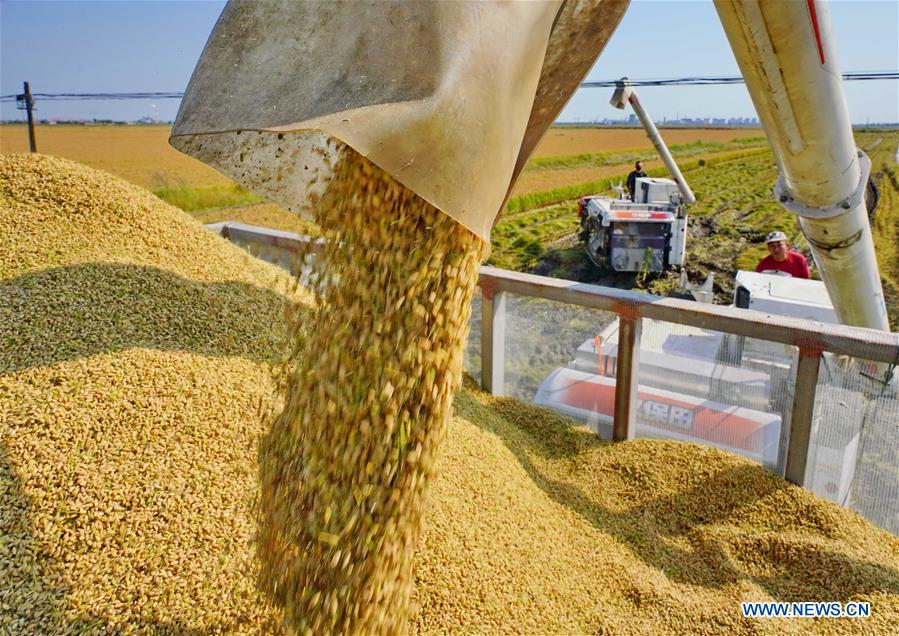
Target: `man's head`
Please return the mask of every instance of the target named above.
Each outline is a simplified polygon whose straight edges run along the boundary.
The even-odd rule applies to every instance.
[[[635,169],[638,171],[642,171],[643,169],[643,165],[641,161],[637,161],[635,164]]]
[[[766,241],[768,250],[776,262],[782,262],[786,260],[789,249],[789,244],[786,235],[780,231],[775,231],[767,234]]]

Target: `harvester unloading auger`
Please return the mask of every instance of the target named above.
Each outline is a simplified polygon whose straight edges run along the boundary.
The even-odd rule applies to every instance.
[[[342,329],[330,331],[338,339],[355,330],[346,347],[372,342],[385,356],[379,360],[360,348],[355,358],[340,352],[341,343],[322,340],[321,366],[309,361],[294,377],[287,408],[263,448],[263,568],[268,590],[287,612],[287,620],[299,631],[383,632],[401,630],[410,587],[411,553],[419,533],[421,499],[460,373],[463,324],[474,279],[443,300],[440,285],[459,285],[459,276],[477,277],[469,262],[478,248],[465,238],[464,265],[413,227],[391,230],[383,196],[398,203],[406,223],[437,227],[428,204],[489,244],[490,231],[529,155],[585,76],[623,16],[630,0],[554,0],[543,2],[264,2],[231,0],[220,17],[187,88],[170,143],[290,210],[311,215],[321,200],[348,217],[358,243],[333,241],[330,262],[343,263],[339,285],[357,284],[327,297],[340,304]],[[842,322],[887,331],[886,314],[863,197],[868,161],[855,149],[833,50],[826,7],[820,0],[715,1],[780,168],[777,195],[799,218]],[[409,258],[424,259],[401,280],[376,270],[382,263],[403,269],[402,242],[389,240],[393,233],[410,236]],[[347,190],[347,178],[358,177],[381,225],[371,228],[357,221],[369,212]],[[447,320],[456,330],[443,342],[420,335],[414,343],[402,338],[421,321],[444,334]],[[339,258],[343,248],[358,250],[356,260]],[[403,187],[417,195],[419,204],[396,190]],[[419,417],[424,395],[429,411]]]

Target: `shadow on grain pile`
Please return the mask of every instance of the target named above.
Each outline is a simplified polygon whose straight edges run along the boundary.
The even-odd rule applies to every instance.
[[[259,401],[270,397],[269,369],[280,354],[279,332],[261,328],[280,317],[284,302],[276,270],[249,257],[140,189],[68,161],[40,158],[0,158],[0,485],[0,633],[274,633],[280,617],[256,589],[255,535],[258,486]],[[470,382],[458,393],[426,515],[426,530],[416,560],[414,632],[565,633],[778,633],[792,631],[891,633],[899,632],[899,542],[851,513],[788,484],[748,461],[711,448],[648,440],[609,445],[564,418],[518,401],[486,396]],[[873,616],[868,620],[756,621],[740,617],[740,600],[850,600],[871,600]]]
[[[275,363],[279,344],[275,333],[268,325],[251,323],[246,316],[255,308],[277,306],[284,298],[269,289],[239,281],[197,282],[171,272],[153,267],[111,263],[83,263],[28,273],[0,282],[0,318],[16,335],[15,345],[5,354],[0,371],[9,372],[134,348],[187,352],[214,357],[240,356],[259,362]]]

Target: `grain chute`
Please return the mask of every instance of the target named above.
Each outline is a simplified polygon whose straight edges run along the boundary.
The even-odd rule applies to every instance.
[[[368,0],[352,3],[235,1],[228,3],[209,40],[188,87],[172,133],[171,143],[287,209],[305,214],[324,191],[338,159],[338,146],[342,143],[362,154],[411,190],[486,240],[518,174],[536,145],[585,76],[617,26],[630,0],[555,0],[544,2],[419,2]]]

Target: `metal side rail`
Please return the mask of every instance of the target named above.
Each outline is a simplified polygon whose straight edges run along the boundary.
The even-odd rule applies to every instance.
[[[775,315],[727,306],[705,304],[511,271],[486,266],[481,268],[479,283],[484,301],[482,307],[482,331],[497,330],[482,335],[481,368],[483,388],[495,395],[503,395],[503,333],[505,321],[506,294],[543,299],[615,313],[620,318],[623,336],[618,343],[622,363],[617,366],[613,434],[613,439],[619,441],[633,438],[639,357],[639,345],[643,318],[691,326],[798,347],[799,355],[784,462],[780,469],[789,481],[803,486],[806,478],[806,467],[812,430],[819,364],[825,352],[896,366],[899,362],[899,334]]]
[[[300,254],[307,258],[314,257],[327,242],[323,239],[295,233],[230,221],[206,224],[207,229],[245,249],[255,256],[289,271],[294,275],[302,274],[309,266],[308,262],[300,263],[297,258]]]

